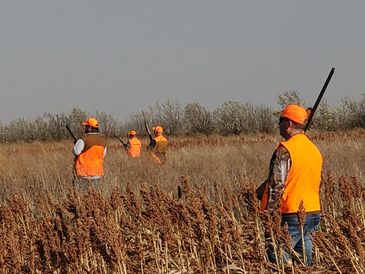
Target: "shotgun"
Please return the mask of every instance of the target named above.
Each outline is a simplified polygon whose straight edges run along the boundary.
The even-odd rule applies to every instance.
[[[144,114],[143,110],[142,109],[142,114],[144,123],[144,127],[145,127],[148,134],[148,137],[150,137],[150,144],[151,144],[153,139],[152,134],[149,127],[148,128],[146,117]]]
[[[126,143],[120,138],[116,135],[114,137],[116,138],[121,142],[125,149],[127,148],[127,143]]]
[[[313,108],[310,109],[310,112],[307,123],[304,130],[305,131],[309,128],[310,124],[315,113],[318,107],[326,89],[334,73],[335,68],[333,67],[330,72],[318,97],[313,107]]]
[[[155,141],[147,124],[146,118],[144,112],[142,111],[143,118],[144,120],[145,128],[149,136],[150,142],[151,143],[147,146],[147,150],[152,150],[156,144]]]
[[[77,139],[73,133],[68,125],[66,123],[66,127],[68,131],[74,140],[74,143],[76,143]]]
[[[330,81],[334,73],[335,68],[333,67],[330,72],[318,97],[313,107],[314,108],[310,108],[310,112],[307,123],[304,130],[305,131],[308,129],[319,104]],[[267,180],[265,180],[256,190],[256,194],[257,198],[261,201],[263,198],[265,190],[267,186]],[[274,154],[273,154],[270,162],[271,162],[274,156]]]
[[[144,113],[142,110],[142,114],[144,121],[145,128],[149,136],[151,137],[152,135],[149,128],[147,124],[146,118]]]

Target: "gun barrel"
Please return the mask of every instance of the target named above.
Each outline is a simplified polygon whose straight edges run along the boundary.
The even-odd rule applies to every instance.
[[[73,133],[72,132],[68,125],[66,125],[66,127],[68,131],[74,140],[75,143],[77,140],[77,139]]]
[[[118,137],[117,137],[120,142],[125,146],[128,144],[124,143],[124,141]]]
[[[144,121],[145,128],[150,138],[152,137],[152,135],[147,123],[147,121],[145,115],[143,111],[142,112],[141,110]]]
[[[329,83],[334,73],[335,68],[333,67],[330,72],[326,80],[318,97],[312,109],[308,118],[308,120],[307,124],[305,128],[305,132],[308,129],[311,123],[313,117],[322,98]]]

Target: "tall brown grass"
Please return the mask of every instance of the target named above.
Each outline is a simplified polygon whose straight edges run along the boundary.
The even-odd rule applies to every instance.
[[[269,263],[266,257],[264,233],[269,229],[280,253],[282,247],[290,249],[287,232],[280,227],[280,218],[268,216],[259,212],[254,192],[256,187],[267,175],[268,161],[279,139],[275,136],[251,136],[224,138],[172,139],[167,162],[164,166],[156,166],[146,157],[134,160],[129,159],[116,141],[110,140],[105,164],[106,175],[99,189],[80,192],[72,188],[72,167],[71,142],[0,145],[0,180],[1,184],[0,229],[0,273],[269,273],[274,270],[281,273],[288,272],[300,273],[316,271],[344,273],[365,273],[365,263],[364,156],[365,141],[363,132],[337,134],[310,133],[320,148],[325,159],[322,193],[323,218],[320,231],[314,236],[314,267],[309,270],[298,256],[296,264],[289,269],[280,261],[274,264]],[[181,188],[181,198],[177,196],[177,186]]]

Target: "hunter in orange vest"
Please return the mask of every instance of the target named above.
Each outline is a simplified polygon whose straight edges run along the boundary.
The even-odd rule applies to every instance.
[[[75,144],[73,149],[73,153],[75,157],[75,169],[76,177],[74,182],[75,186],[80,188],[85,189],[91,185],[97,187],[100,180],[104,174],[103,164],[106,153],[106,138],[99,134],[99,124],[97,120],[93,117],[86,120],[88,121],[83,122],[85,135],[77,140]]]
[[[141,141],[136,137],[136,133],[137,134],[135,130],[131,130],[128,132],[128,136],[129,138],[126,145],[124,147],[127,152],[128,156],[132,158],[136,158],[140,157],[141,151]]]
[[[297,105],[288,105],[281,113],[279,123],[280,135],[286,140],[280,142],[271,159],[269,175],[267,179],[261,206],[270,212],[279,211],[282,216],[282,222],[288,224],[288,230],[292,240],[292,248],[301,255],[304,262],[308,265],[312,265],[312,241],[309,234],[317,229],[320,223],[320,187],[322,167],[322,157],[320,152],[314,144],[304,133],[304,129],[308,118],[306,110],[302,107]],[[304,243],[305,247],[303,249],[298,217],[299,211],[305,211],[304,234]],[[275,253],[272,245],[269,245],[268,250],[269,259],[274,262],[276,261]],[[291,261],[287,252],[284,251],[284,261],[289,262]],[[303,256],[303,250],[305,250],[305,256]]]
[[[153,127],[153,129],[155,137],[153,138],[151,134],[149,133],[150,140],[150,144],[148,145],[147,149],[151,151],[151,158],[155,163],[160,164],[164,164],[166,161],[167,144],[168,144],[167,140],[163,135],[163,128],[160,126],[155,126],[157,127]]]

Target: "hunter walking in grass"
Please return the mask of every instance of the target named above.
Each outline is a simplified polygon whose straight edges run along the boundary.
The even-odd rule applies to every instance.
[[[93,117],[86,120],[88,121],[83,122],[85,135],[77,140],[73,148],[73,153],[76,158],[75,161],[75,169],[76,177],[74,181],[74,186],[80,188],[85,189],[92,185],[92,186],[97,187],[101,178],[104,174],[103,164],[106,153],[106,141],[105,137],[99,134],[99,124],[97,120]]]
[[[140,157],[141,151],[141,141],[136,137],[136,133],[137,134],[135,130],[130,130],[128,133],[128,138],[129,138],[126,144],[123,144],[124,147],[127,152],[128,156],[132,158],[136,158]]]
[[[150,140],[150,144],[148,145],[147,149],[151,151],[151,155],[152,159],[155,163],[162,164],[166,162],[166,158],[167,146],[168,143],[166,138],[163,135],[163,129],[161,126],[157,126],[153,127],[153,129],[155,137],[152,137],[151,133],[147,126],[146,127],[147,131],[149,135]]]
[[[301,255],[304,262],[308,265],[312,265],[312,241],[309,234],[317,229],[320,223],[320,188],[322,165],[322,157],[320,151],[304,133],[305,126],[308,118],[306,110],[302,107],[297,105],[288,105],[281,113],[279,122],[280,134],[285,140],[280,142],[271,159],[266,196],[263,200],[263,207],[271,212],[279,211],[282,216],[282,224],[287,224],[289,233],[292,241],[292,248]],[[271,245],[269,245],[268,255],[270,260],[276,262],[275,254]],[[301,224],[299,211],[305,214],[305,218]],[[291,262],[287,252],[284,256],[284,261]],[[306,255],[303,259],[303,250]],[[304,248],[302,244],[304,241]]]

